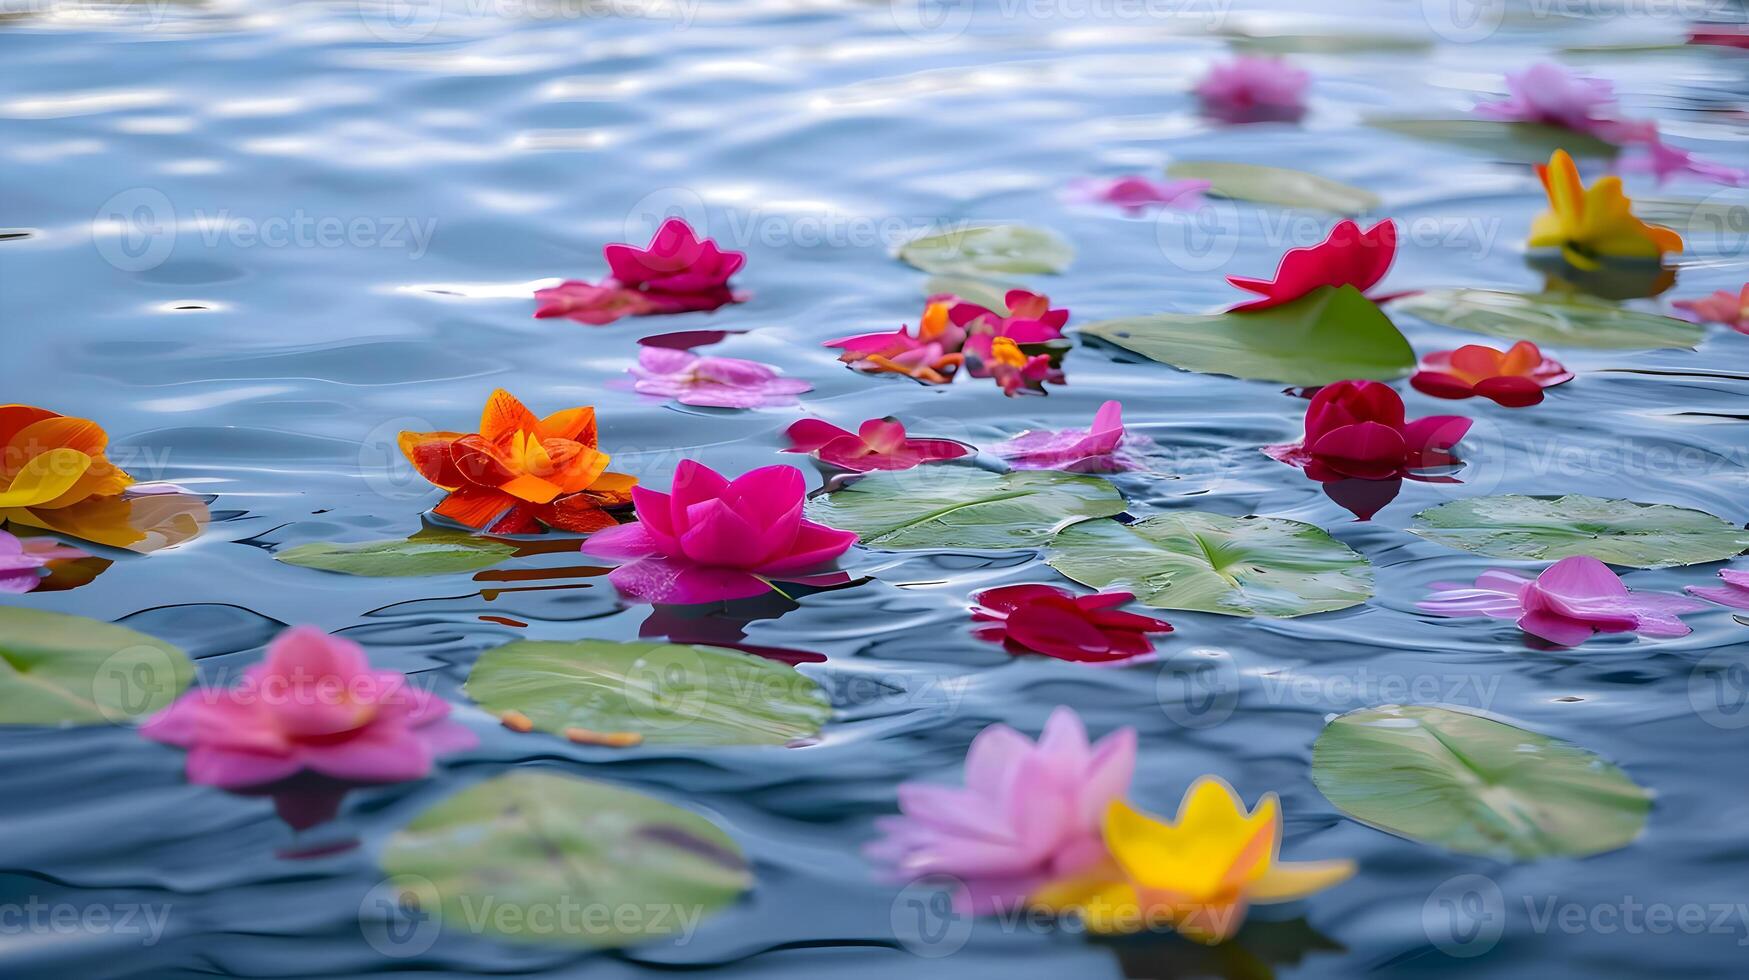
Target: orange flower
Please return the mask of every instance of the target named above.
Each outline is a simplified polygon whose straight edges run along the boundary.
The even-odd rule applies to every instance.
[[[135,479],[106,458],[108,434],[92,420],[69,417],[36,406],[0,405],[0,520],[55,531],[101,544],[144,552],[170,546],[198,535],[208,519],[205,502],[198,498],[176,492],[127,493]]]
[[[570,408],[539,419],[510,393],[498,388],[489,397],[476,435],[451,432],[402,432],[398,441],[404,454],[425,479],[450,492],[433,512],[471,527],[482,528],[497,518],[491,533],[529,533],[541,524],[568,531],[591,532],[618,523],[600,508],[628,504],[636,478],[606,471],[610,456],[599,451],[593,407]]]

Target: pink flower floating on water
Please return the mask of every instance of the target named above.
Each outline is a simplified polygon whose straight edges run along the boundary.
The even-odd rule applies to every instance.
[[[1517,72],[1508,72],[1505,77],[1509,96],[1504,100],[1480,103],[1473,110],[1476,115],[1493,120],[1537,123],[1602,136],[1621,123],[1615,116],[1615,97],[1611,81],[1576,74],[1557,64],[1537,63]]]
[[[1580,554],[1559,560],[1532,580],[1505,570],[1491,570],[1480,576],[1472,587],[1456,583],[1433,583],[1434,593],[1416,605],[1422,610],[1444,616],[1513,619],[1526,632],[1560,646],[1575,646],[1597,634],[1630,632],[1657,637],[1679,637],[1692,632],[1677,616],[1707,608],[1705,604],[1674,595],[1631,592],[1601,560]]]
[[[1327,483],[1348,478],[1379,480],[1398,478],[1422,479],[1414,471],[1455,465],[1457,461],[1451,450],[1471,427],[1471,419],[1457,416],[1431,416],[1406,423],[1403,399],[1387,385],[1367,380],[1347,380],[1323,387],[1312,399],[1305,416],[1305,436],[1300,443],[1268,446],[1262,451],[1279,461],[1303,468],[1309,478]]]
[[[796,395],[813,389],[807,381],[781,376],[774,367],[750,360],[712,356],[702,356],[687,350],[645,346],[640,348],[638,364],[628,369],[637,380],[633,387],[638,393],[672,398],[683,404],[702,407],[749,408],[772,405],[794,405]]]
[[[1718,573],[1725,584],[1721,586],[1688,586],[1687,591],[1698,597],[1727,606],[1740,609],[1749,609],[1749,571],[1726,569]]]
[[[429,692],[416,689],[402,673],[373,669],[358,644],[311,627],[296,627],[280,633],[269,646],[264,660],[246,671],[240,686],[190,690],[140,728],[146,738],[188,749],[187,774],[189,781],[229,789],[271,784],[306,770],[339,780],[370,783],[403,781],[427,776],[437,755],[472,747],[477,740],[470,730],[448,719],[449,704]]]
[[[77,560],[93,557],[90,553],[78,548],[62,544],[52,538],[36,537],[21,539],[7,531],[0,531],[0,594],[20,594],[29,592],[36,588],[48,574],[50,562],[64,560]]]
[[[595,326],[610,323],[625,315],[638,316],[715,310],[727,304],[743,302],[747,296],[734,291],[727,280],[745,264],[745,253],[721,250],[712,239],[698,237],[685,220],[671,217],[658,229],[648,246],[641,248],[628,244],[609,244],[603,253],[613,275],[598,284],[572,280],[536,292],[537,318],[566,317]]]
[[[1121,402],[1107,401],[1098,409],[1089,428],[1048,431],[1029,430],[991,448],[991,452],[1007,460],[1012,467],[1019,469],[1059,469],[1077,472],[1118,472],[1139,468],[1139,464],[1119,450],[1136,447],[1151,442],[1143,437],[1127,436],[1123,425]]]
[[[877,824],[886,836],[865,848],[870,858],[891,865],[895,874],[907,879],[942,874],[958,877],[968,887],[955,898],[966,912],[986,913],[1014,907],[1043,882],[1086,871],[1107,857],[1100,827],[1107,807],[1127,792],[1135,766],[1136,732],[1122,727],[1091,745],[1081,720],[1071,708],[1056,708],[1036,744],[1007,725],[989,725],[973,740],[965,761],[964,788],[910,781],[897,788],[902,816],[884,818]]]
[[[1642,141],[1644,152],[1628,157],[1621,162],[1620,169],[1626,172],[1652,174],[1660,184],[1673,177],[1686,174],[1718,184],[1736,187],[1749,182],[1749,171],[1708,160],[1665,142],[1654,133],[1650,139]]]
[[[1323,242],[1313,246],[1293,248],[1284,254],[1272,280],[1233,276],[1228,277],[1229,283],[1241,289],[1260,294],[1264,297],[1231,307],[1231,312],[1266,309],[1293,301],[1321,287],[1350,285],[1364,293],[1380,281],[1393,263],[1397,245],[1395,222],[1386,218],[1363,232],[1353,220],[1344,220],[1337,223]],[[1390,297],[1373,297],[1377,302]]]
[[[1230,60],[1215,64],[1194,90],[1207,113],[1227,122],[1290,121],[1302,115],[1305,109],[1304,97],[1310,82],[1309,73],[1280,58],[1241,55]]]
[[[1211,181],[1199,179],[1158,180],[1142,175],[1127,175],[1115,178],[1080,178],[1071,182],[1065,189],[1065,197],[1072,202],[1112,204],[1122,208],[1127,213],[1134,214],[1156,207],[1194,208],[1203,203],[1202,194],[1212,186]]]
[[[856,472],[879,470],[905,470],[927,462],[963,457],[972,451],[968,446],[949,440],[908,438],[904,426],[894,418],[864,420],[855,434],[819,419],[803,419],[791,425],[785,433],[793,445],[783,452],[811,454],[822,462]]]
[[[638,487],[631,492],[638,521],[594,533],[581,547],[585,555],[629,561],[610,573],[609,579],[625,594],[652,602],[685,604],[748,598],[769,592],[771,580],[799,581],[844,553],[858,539],[854,532],[836,530],[802,518],[807,486],[800,470],[783,464],[759,468],[731,481],[700,463],[686,459],[678,465],[669,494]]]
[[[1544,400],[1543,389],[1571,380],[1575,375],[1557,361],[1544,356],[1536,345],[1528,341],[1518,341],[1506,352],[1482,345],[1466,345],[1455,350],[1432,352],[1422,358],[1418,370],[1410,379],[1411,386],[1425,394],[1446,399],[1462,399],[1477,396],[1485,397],[1505,407],[1525,407],[1538,404]]]
[[[1067,661],[1097,664],[1120,664],[1151,656],[1155,649],[1150,634],[1174,631],[1168,622],[1115,608],[1135,600],[1132,593],[1118,592],[1077,595],[1065,589],[1035,584],[1025,584],[987,590],[974,595],[973,619],[998,623],[976,631],[981,639],[1003,643],[1011,653],[1036,653]]]
[[[1723,324],[1740,333],[1749,334],[1749,284],[1745,284],[1738,293],[1734,294],[1724,289],[1694,300],[1678,300],[1672,304],[1675,308],[1692,314],[1697,321]]]
[[[1062,373],[1051,365],[1049,355],[1024,353],[1018,345],[1045,343],[1060,339],[1070,311],[1050,308],[1049,297],[1024,290],[1011,290],[1005,295],[1006,315],[946,293],[930,297],[915,335],[902,328],[898,331],[849,336],[826,341],[824,345],[844,351],[839,358],[860,372],[901,374],[927,384],[948,384],[962,365],[972,377],[994,377],[1007,394],[1013,394],[1023,387],[1039,388],[1045,382],[1061,383]]]

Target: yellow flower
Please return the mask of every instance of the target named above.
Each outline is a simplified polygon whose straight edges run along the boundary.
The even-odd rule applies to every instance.
[[[1354,874],[1354,864],[1346,860],[1288,863],[1278,861],[1281,827],[1276,795],[1266,794],[1249,814],[1230,786],[1216,776],[1203,776],[1186,792],[1174,823],[1143,815],[1119,800],[1109,804],[1104,820],[1104,840],[1113,860],[1090,872],[1047,884],[1028,899],[1036,907],[1059,914],[1073,912],[1095,933],[1122,933],[1168,925],[1185,937],[1212,945],[1227,940],[1240,928],[1249,903],[1287,902],[1338,884]]]
[[[1533,248],[1559,248],[1568,262],[1583,270],[1599,269],[1603,257],[1657,259],[1667,252],[1681,253],[1684,244],[1676,231],[1646,223],[1632,214],[1630,201],[1622,191],[1619,176],[1602,177],[1589,188],[1584,187],[1573,159],[1563,150],[1556,150],[1547,166],[1536,166],[1550,203],[1550,209],[1534,219],[1528,244]]]

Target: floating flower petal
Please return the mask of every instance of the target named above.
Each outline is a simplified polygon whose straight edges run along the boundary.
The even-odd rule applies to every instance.
[[[1672,305],[1676,308],[1692,314],[1696,321],[1719,323],[1730,327],[1738,332],[1749,334],[1749,284],[1745,284],[1737,295],[1723,289],[1696,300],[1677,300]]]
[[[1128,213],[1134,214],[1156,207],[1194,208],[1203,203],[1203,195],[1212,185],[1210,181],[1200,179],[1158,180],[1142,175],[1128,175],[1115,178],[1081,178],[1071,182],[1065,190],[1065,197],[1074,202],[1111,204],[1122,208]]]
[[[1719,571],[1719,576],[1725,584],[1721,586],[1688,586],[1687,591],[1696,596],[1717,603],[1739,609],[1749,609],[1749,571],[1727,569]]]
[[[1279,461],[1303,468],[1312,479],[1327,483],[1348,478],[1379,480],[1418,476],[1414,471],[1450,466],[1458,462],[1451,451],[1471,426],[1471,419],[1455,416],[1431,416],[1406,423],[1402,398],[1386,384],[1365,380],[1349,380],[1323,387],[1312,399],[1305,416],[1305,435],[1301,443],[1267,446],[1263,452]]]
[[[969,447],[952,440],[908,439],[904,426],[893,417],[882,419],[870,419],[861,424],[857,433],[848,432],[819,419],[803,419],[791,425],[786,433],[792,444],[785,452],[808,453],[825,463],[856,472],[908,469],[927,462],[963,457],[971,452]]]
[[[1584,186],[1572,157],[1563,150],[1555,151],[1549,164],[1536,167],[1551,207],[1534,220],[1528,244],[1533,248],[1558,248],[1569,263],[1582,270],[1596,270],[1606,258],[1658,260],[1666,253],[1681,253],[1684,242],[1675,231],[1646,223],[1632,214],[1630,199],[1623,193],[1619,176],[1600,177],[1589,189]]]
[[[1152,444],[1144,437],[1127,435],[1122,421],[1122,405],[1116,401],[1108,401],[1101,405],[1088,429],[1071,429],[1052,431],[1026,431],[991,448],[992,452],[1006,460],[1016,469],[1059,469],[1077,472],[1119,472],[1140,467],[1123,450]]]
[[[1422,358],[1419,369],[1410,379],[1410,384],[1422,393],[1441,398],[1460,399],[1481,395],[1505,407],[1525,407],[1540,403],[1544,399],[1543,389],[1571,380],[1574,375],[1558,362],[1544,356],[1537,346],[1527,341],[1518,341],[1506,353],[1483,345],[1466,345],[1455,350],[1433,352]]]
[[[1116,609],[1134,599],[1134,594],[1123,592],[1080,595],[1052,586],[1027,584],[987,590],[974,595],[973,619],[999,623],[976,631],[979,638],[1002,643],[1013,653],[1037,653],[1067,661],[1100,664],[1128,663],[1154,654],[1153,639],[1147,634],[1171,632],[1174,628],[1165,621]]]
[[[1471,587],[1456,583],[1434,583],[1435,592],[1417,606],[1425,611],[1443,616],[1512,619],[1524,631],[1560,646],[1575,646],[1599,632],[1608,633],[1632,632],[1657,637],[1683,636],[1692,631],[1677,616],[1706,608],[1705,604],[1674,595],[1632,592],[1604,563],[1594,557],[1581,555],[1561,559],[1532,580],[1503,569],[1486,572]]]
[[[683,404],[702,407],[741,408],[796,404],[795,395],[812,390],[812,385],[800,379],[783,377],[771,366],[745,359],[698,355],[690,351],[643,346],[639,352],[639,362],[628,370],[637,380],[633,386],[638,393],[672,398]]]
[[[21,594],[34,590],[48,573],[50,562],[89,558],[94,556],[78,548],[61,544],[52,538],[36,537],[21,539],[5,531],[0,531],[0,594]]]
[[[698,237],[684,219],[670,217],[657,231],[648,246],[641,248],[628,244],[609,244],[603,251],[613,275],[597,284],[574,280],[536,292],[537,318],[566,317],[588,324],[603,325],[622,317],[711,311],[728,304],[744,302],[747,296],[734,290],[727,280],[746,262],[744,253],[721,250],[712,239]]]
[[[1304,96],[1310,83],[1310,73],[1279,58],[1241,55],[1228,61],[1216,63],[1194,89],[1208,114],[1228,122],[1284,121],[1298,118],[1305,110]]]
[[[1323,242],[1313,246],[1294,248],[1285,253],[1272,280],[1230,276],[1227,282],[1241,289],[1260,294],[1265,298],[1234,305],[1230,312],[1265,309],[1291,302],[1322,286],[1352,285],[1364,294],[1381,280],[1393,262],[1397,246],[1395,222],[1386,218],[1364,232],[1351,219],[1338,222]]]
[[[1473,111],[1481,117],[1495,120],[1537,123],[1595,134],[1600,127],[1615,120],[1613,84],[1607,80],[1579,75],[1559,65],[1545,62],[1535,64],[1519,72],[1508,72],[1505,77],[1509,95],[1505,100],[1478,104]]]

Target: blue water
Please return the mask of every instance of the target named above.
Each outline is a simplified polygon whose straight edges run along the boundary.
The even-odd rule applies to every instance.
[[[967,744],[989,722],[1036,731],[1054,705],[1074,705],[1095,733],[1134,724],[1143,742],[1133,798],[1166,811],[1197,774],[1222,774],[1247,798],[1281,793],[1289,858],[1353,857],[1359,877],[1300,906],[1268,911],[1278,976],[1740,976],[1749,942],[1749,790],[1737,775],[1749,738],[1690,686],[1697,665],[1745,639],[1727,609],[1687,617],[1695,632],[1679,640],[1602,639],[1565,654],[1532,650],[1509,624],[1423,619],[1411,607],[1428,586],[1506,564],[1425,543],[1401,530],[1415,510],[1465,494],[1578,491],[1700,507],[1740,524],[1749,518],[1749,339],[1715,326],[1699,352],[1554,351],[1579,377],[1531,411],[1468,401],[1471,464],[1459,486],[1414,485],[1366,524],[1254,447],[1296,438],[1305,403],[1268,384],[1182,373],[1101,347],[1076,346],[1049,398],[1005,399],[987,382],[930,389],[844,371],[820,340],[916,321],[924,276],[889,259],[891,246],[939,221],[1022,221],[1056,228],[1080,250],[1068,275],[1030,279],[1078,321],[1232,302],[1222,274],[1267,274],[1284,248],[1320,238],[1329,216],[1237,205],[1226,264],[1193,269],[1169,246],[1183,216],[1139,219],[1058,201],[1065,181],[1206,158],[1298,166],[1375,190],[1410,234],[1387,285],[1540,288],[1519,247],[1543,196],[1526,167],[1365,128],[1367,113],[1454,114],[1501,88],[1500,72],[1573,47],[1568,63],[1616,81],[1627,115],[1655,116],[1684,147],[1745,165],[1749,55],[1726,50],[1608,49],[1680,40],[1686,24],[1665,5],[1514,4],[1498,30],[1477,38],[1434,2],[954,5],[924,11],[869,1],[404,6],[250,0],[119,4],[41,1],[0,22],[0,227],[6,370],[3,398],[100,420],[134,474],[214,495],[215,522],[199,541],[144,559],[120,559],[88,587],[6,601],[115,621],[181,644],[211,677],[254,659],[279,624],[312,623],[363,641],[380,664],[431,676],[482,741],[422,782],[351,793],[336,821],[294,833],[264,800],[185,784],[182,754],[121,729],[0,730],[0,903],[165,910],[163,932],[0,928],[0,975],[10,977],[582,976],[1092,978],[1202,976],[1214,961],[1168,936],[1111,945],[981,922],[951,956],[917,956],[903,905],[858,854],[904,778],[954,779]],[[1379,565],[1377,599],[1342,613],[1275,622],[1174,612],[1163,664],[1110,671],[1008,656],[968,635],[967,593],[993,585],[1058,580],[1028,554],[854,554],[851,568],[876,580],[744,623],[745,643],[811,652],[839,711],[818,745],[795,749],[591,749],[505,731],[457,690],[479,651],[513,639],[636,638],[651,611],[621,602],[603,580],[357,579],[279,565],[269,549],[288,543],[406,536],[437,498],[394,455],[396,431],[465,428],[496,385],[541,411],[593,403],[618,468],[660,488],[683,457],[732,473],[776,461],[782,429],[806,411],[845,425],[895,413],[916,433],[986,444],[1025,428],[1085,424],[1101,401],[1120,397],[1133,427],[1168,448],[1167,473],[1117,476],[1135,515],[1178,506],[1295,518],[1324,526]],[[381,842],[415,813],[469,783],[518,765],[555,768],[630,786],[712,815],[753,857],[758,887],[686,942],[589,955],[448,935],[413,956],[384,956],[360,931]],[[1599,751],[1657,794],[1647,833],[1627,848],[1594,857],[1509,865],[1414,844],[1342,818],[1309,782],[1310,744],[1330,714],[1405,699],[1487,710]],[[745,306],[601,328],[530,318],[535,284],[602,275],[601,245],[643,236],[671,209],[748,256]],[[725,413],[647,401],[621,385],[639,336],[706,327],[743,331],[710,351],[771,362],[816,384],[800,408]],[[1326,38],[1285,45],[1316,80],[1302,124],[1219,127],[1199,117],[1188,87],[1228,46],[1210,28]],[[1484,875],[1503,895],[1500,938],[1450,954],[1430,937],[1429,918],[1460,875]],[[1743,283],[1743,238],[1696,239],[1674,290],[1641,309]],[[1560,926],[1545,908],[1707,907],[1707,929]],[[1738,204],[1749,192],[1637,178],[1630,192]],[[1709,568],[1628,574],[1632,587],[1671,590],[1712,576]],[[1403,318],[1417,350],[1449,348],[1474,338]],[[1675,4],[1680,14],[1743,18],[1736,4]],[[1453,409],[1409,391],[1411,416]],[[582,565],[561,553],[528,564]]]

